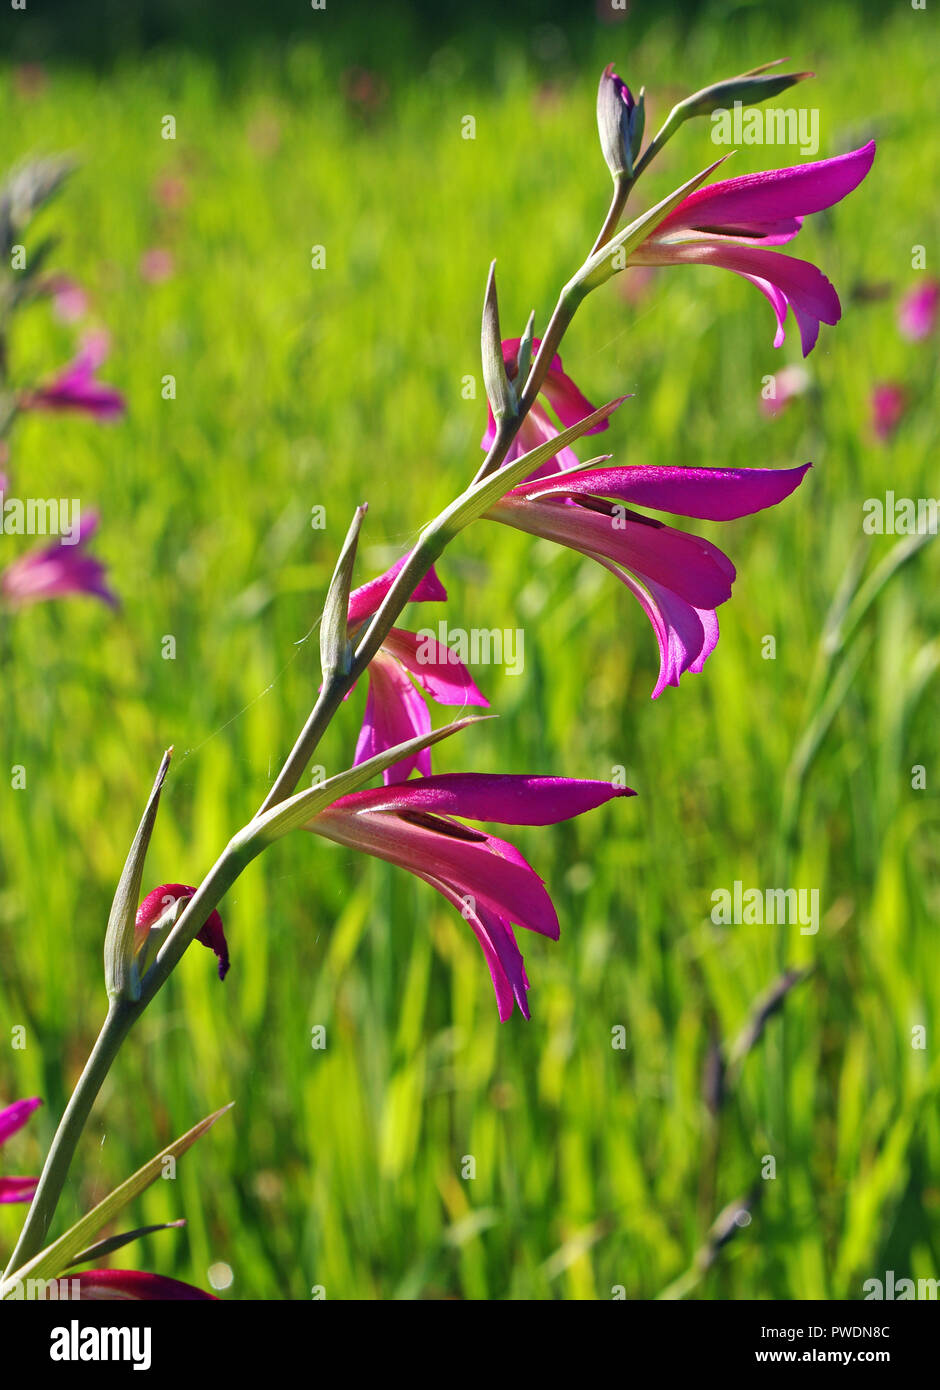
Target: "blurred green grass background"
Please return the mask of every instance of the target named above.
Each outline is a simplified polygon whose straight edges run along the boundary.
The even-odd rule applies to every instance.
[[[533,1019],[499,1025],[487,971],[469,929],[424,885],[298,833],[251,866],[223,906],[234,966],[222,987],[207,954],[193,950],[126,1044],[86,1131],[59,1219],[73,1217],[203,1114],[234,1098],[236,1110],[137,1205],[138,1224],[187,1216],[188,1229],[131,1248],[137,1264],[204,1285],[213,1261],[232,1266],[231,1298],[451,1298],[653,1298],[688,1268],[720,1207],[759,1185],[760,1206],[692,1293],[701,1298],[858,1298],[867,1277],[940,1275],[938,1065],[937,549],[930,544],[883,585],[823,683],[813,681],[826,614],[859,556],[869,575],[897,541],[861,534],[865,498],[936,494],[932,343],[905,343],[894,327],[897,297],[918,282],[910,247],[922,243],[935,272],[937,153],[928,16],[900,7],[874,30],[858,7],[709,6],[692,19],[675,6],[613,28],[585,13],[506,38],[485,70],[457,31],[409,64],[405,29],[375,16],[363,44],[389,61],[355,72],[355,40],[330,48],[331,8],[304,37],[250,46],[225,65],[184,43],[117,55],[104,74],[57,54],[40,70],[7,63],[0,92],[5,164],[28,154],[75,150],[82,166],[37,227],[61,238],[54,263],[86,285],[113,349],[102,375],[128,394],[128,419],[115,427],[38,414],[17,424],[9,470],[19,494],[79,497],[103,515],[97,544],[124,603],[118,616],[87,599],[36,606],[5,623],[0,767],[26,766],[26,790],[2,790],[0,1038],[25,1025],[26,1050],[0,1046],[0,1100],[41,1093],[47,1105],[3,1155],[4,1172],[34,1172],[104,1014],[101,946],[112,890],[163,747],[177,748],[146,872],[147,884],[198,880],[260,800],[316,694],[319,653],[309,635],[353,506],[369,501],[360,578],[387,566],[476,469],[486,404],[461,394],[478,365],[479,313],[487,265],[497,256],[504,333],[517,334],[534,306],[540,325],[601,224],[609,189],[593,126],[596,76],[607,61],[648,94],[652,129],[683,92],[785,53],[819,77],[774,103],[819,107],[823,158],[877,136],[874,173],[847,202],[807,223],[795,253],[820,264],[841,292],[845,317],[808,359],[816,391],[773,420],[758,409],[762,379],[800,356],[795,326],[775,352],[770,308],[744,281],[709,270],[665,270],[629,302],[616,281],[587,301],[565,342],[564,363],[593,401],[632,391],[603,442],[620,463],[815,466],[797,495],[773,512],[704,531],[734,558],[740,574],[707,670],[651,704],[656,645],[639,607],[601,569],[497,526],[475,526],[441,563],[449,604],[410,612],[416,623],[525,629],[525,673],[474,672],[500,719],[437,750],[436,770],[525,771],[605,778],[620,765],[639,796],[565,826],[511,836],[548,882],[562,921],[561,941],[524,940]],[[704,1102],[703,1077],[715,1038],[731,1042],[784,965],[815,965],[747,1059],[717,1125]],[[820,933],[711,923],[712,892],[735,883],[820,889]],[[14,322],[10,356],[22,385],[69,359],[75,333],[37,305]],[[675,138],[637,194],[649,204],[716,156],[705,120]],[[878,380],[904,381],[913,404],[890,444],[872,442],[867,397]],[[330,772],[350,759],[361,713],[360,689],[322,746]],[[750,148],[734,154],[732,173],[796,162],[793,150]],[[139,260],[153,246],[171,252],[173,276],[147,284]],[[832,689],[819,752],[804,770],[800,744]],[[0,1210],[0,1246],[12,1244],[21,1212]],[[776,1157],[777,1179],[760,1181],[763,1155]],[[177,140],[159,138],[164,115],[176,116]],[[326,247],[326,269],[310,269],[311,246]],[[311,507],[326,507],[326,530],[311,529]],[[852,291],[887,284],[885,299]]]

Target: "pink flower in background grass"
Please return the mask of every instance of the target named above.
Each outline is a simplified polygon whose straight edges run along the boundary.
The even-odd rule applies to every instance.
[[[794,399],[806,393],[811,385],[811,378],[807,369],[799,364],[789,364],[773,375],[773,395],[761,395],[761,408],[764,414],[774,416],[781,412]]]
[[[593,412],[595,408],[563,370],[561,358],[555,354],[542,387],[541,395],[565,428],[577,423]],[[505,458],[504,463],[511,462],[556,436],[560,430],[543,405],[536,401],[522,423]],[[532,476],[538,478],[578,464],[577,457],[570,448],[563,448],[557,456],[544,463]],[[520,338],[502,341],[503,356],[509,380],[514,381],[517,375]],[[496,430],[492,411],[488,409],[488,424],[480,447],[487,452],[494,442]],[[606,419],[585,433],[592,434],[608,429],[608,423]],[[540,346],[540,340],[535,338],[532,345],[534,357]]]
[[[482,774],[460,774],[429,777],[342,797],[312,819],[305,828],[324,837],[405,868],[435,888],[468,921],[484,953],[491,974],[501,1022],[509,1018],[516,1003],[525,1018],[530,1017],[526,997],[529,984],[513,930],[514,924],[557,940],[560,932],[556,911],[541,879],[512,844],[462,824],[466,820],[515,825],[549,825],[578,816],[616,797],[635,795],[630,789],[603,782],[561,778]]]
[[[41,291],[51,296],[53,312],[62,323],[75,323],[87,314],[89,305],[87,292],[72,278],[63,274],[50,275],[42,284]]]
[[[708,541],[618,504],[630,503],[693,518],[724,521],[748,515],[781,502],[797,488],[810,464],[790,469],[712,469],[673,467],[630,467],[589,469],[523,484],[511,491],[486,514],[489,518],[579,551],[605,566],[636,596],[651,622],[660,648],[660,673],[652,696],[656,699],[667,685],[677,686],[684,671],[700,673],[720,634],[715,609],[729,598],[736,568],[722,551]]]
[[[168,883],[153,889],[141,902],[135,918],[135,946],[138,953],[146,946],[151,928],[179,902],[185,905],[196,891],[195,887],[176,883]],[[213,910],[195,938],[217,956],[219,980],[223,980],[229,969],[229,953],[221,917],[217,910]]]
[[[770,250],[797,237],[805,216],[833,206],[857,187],[868,174],[875,156],[874,140],[859,149],[835,158],[725,180],[693,191],[628,258],[631,265],[709,264],[733,271],[754,284],[769,300],[777,320],[775,348],[784,343],[787,308],[791,306],[799,329],[804,358],[817,342],[820,322],[835,325],[842,315],[837,291],[817,267],[811,263]]]
[[[908,396],[904,387],[896,383],[887,382],[876,384],[872,390],[870,400],[871,425],[875,438],[882,443],[891,438],[896,431],[907,409],[908,403]]]
[[[118,606],[118,599],[106,582],[106,566],[89,553],[86,547],[97,526],[97,514],[92,512],[82,516],[76,542],[69,545],[62,539],[49,546],[33,550],[16,560],[0,574],[0,598],[10,606],[19,607],[32,603],[77,594],[86,594],[100,599],[112,606]]]
[[[59,375],[46,385],[20,395],[19,404],[21,409],[58,411],[63,410],[77,410],[91,415],[99,421],[114,421],[125,413],[125,400],[117,389],[97,381],[96,372],[108,356],[109,344],[107,333],[97,332],[85,335],[76,358]]]
[[[355,765],[397,744],[431,731],[430,709],[413,681],[437,703],[446,706],[488,706],[488,702],[478,689],[466,667],[449,648],[431,639],[393,627],[368,668],[368,693],[364,718],[355,754]],[[380,606],[408,557],[404,557],[382,575],[351,593],[348,608],[348,629],[353,636]],[[414,768],[426,776],[431,772],[430,749],[425,749],[385,770],[385,784],[404,781]],[[432,566],[413,592],[410,601],[438,601],[448,596]]]
[[[351,110],[363,116],[371,116],[376,114],[386,102],[388,94],[388,85],[379,74],[363,67],[350,67],[343,72],[341,80],[343,92],[348,105]]]
[[[20,1100],[0,1110],[0,1145],[24,1126],[32,1114],[42,1103],[40,1097]],[[31,1201],[38,1181],[37,1177],[19,1178],[10,1178],[0,1177],[0,1204]]]
[[[899,331],[906,338],[912,341],[919,341],[931,335],[935,331],[940,305],[940,281],[933,279],[907,293],[902,299],[898,307],[897,320]]]
[[[174,271],[174,261],[171,253],[163,248],[151,248],[144,252],[140,260],[139,269],[141,277],[145,282],[153,284],[160,283],[170,278]]]
[[[184,178],[174,174],[166,174],[157,179],[153,186],[153,197],[166,211],[175,212],[181,210],[190,200],[189,188]]]

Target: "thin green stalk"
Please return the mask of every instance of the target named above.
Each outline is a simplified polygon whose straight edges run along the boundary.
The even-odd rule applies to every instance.
[[[518,413],[515,419],[502,421],[493,445],[473,479],[474,484],[495,472],[501,465],[522,423],[534,404],[549,369],[551,362],[585,294],[570,289],[570,283],[561,292],[532,366],[519,403]]]
[[[134,1023],[164,983],[203,924],[261,845],[243,847],[235,837],[197,888],[142,981],[138,1000],[114,1000],[85,1068],[68,1103],[46,1159],[40,1181],[6,1274],[13,1272],[42,1248],[88,1115],[120,1047]],[[285,800],[294,790],[344,696],[372,660],[421,578],[427,573],[456,532],[448,529],[448,518],[464,498],[460,496],[426,527],[359,642],[348,674],[333,671],[324,682],[316,703],[259,810],[258,815]],[[501,467],[521,424],[536,400],[554,355],[585,293],[568,285],[562,290],[528,378],[514,419],[503,424],[471,486]]]
[[[635,179],[625,174],[620,174],[615,178],[612,199],[607,215],[591,250],[588,260],[607,243],[615,233],[620,221]]]
[[[95,1099],[132,1021],[125,1005],[116,1000],[111,1007],[54,1136],[36,1191],[18,1240],[3,1276],[8,1277],[41,1250],[66,1179],[71,1161]]]
[[[142,981],[139,1000],[116,999],[112,1003],[95,1044],[59,1124],[42,1170],[37,1190],[4,1277],[8,1277],[41,1250],[63,1188],[75,1150],[96,1097],[127,1034],[168,977],[211,912],[217,905],[253,855],[234,843],[227,848],[192,897]]]

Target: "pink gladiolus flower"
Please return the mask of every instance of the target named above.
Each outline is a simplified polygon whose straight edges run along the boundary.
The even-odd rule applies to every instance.
[[[85,1271],[67,1276],[71,1280],[77,1280],[79,1287],[79,1301],[145,1300],[150,1301],[189,1300],[207,1300],[218,1301],[215,1296],[186,1283],[172,1278],[138,1271],[97,1269]]]
[[[0,574],[0,597],[9,605],[19,607],[34,602],[82,593],[97,597],[112,606],[118,606],[118,599],[107,585],[105,565],[87,552],[86,545],[96,528],[98,519],[96,513],[87,513],[82,517],[76,543],[68,545],[61,540],[51,546],[31,551],[15,561]]]
[[[900,385],[891,382],[877,384],[872,390],[870,402],[872,429],[876,439],[880,442],[886,442],[896,431],[907,409],[908,403],[907,391]]]
[[[940,306],[940,281],[933,279],[907,293],[900,302],[897,319],[899,330],[904,337],[913,341],[919,341],[929,336],[935,330]]]
[[[766,249],[790,242],[799,232],[805,216],[832,206],[857,187],[869,172],[875,153],[874,140],[845,155],[788,168],[728,179],[693,191],[628,258],[631,265],[701,264],[723,267],[752,282],[768,299],[778,320],[774,347],[782,345],[788,305],[792,307],[800,333],[804,358],[816,343],[821,321],[834,326],[842,315],[837,291],[814,264]]]
[[[155,198],[166,210],[174,212],[179,210],[188,203],[190,196],[188,186],[183,178],[175,175],[164,175],[156,181],[153,187],[153,193]]]
[[[187,903],[195,892],[195,887],[176,883],[168,883],[155,888],[141,902],[135,918],[135,945],[138,952],[145,946],[151,927],[177,902]],[[214,952],[218,960],[218,979],[223,980],[229,969],[229,953],[221,917],[217,910],[213,910],[195,939]]]
[[[469,672],[453,651],[435,640],[393,627],[368,668],[369,685],[364,719],[355,754],[354,766],[397,744],[431,731],[430,710],[412,680],[437,703],[445,706],[488,705]],[[349,598],[348,627],[352,636],[379,608],[407,557],[403,557],[383,575],[354,591]],[[404,781],[414,769],[427,776],[431,772],[430,749],[425,749],[385,770],[385,784]],[[446,592],[432,566],[411,595],[411,601],[446,600]]]
[[[88,297],[85,291],[76,281],[65,275],[52,275],[42,285],[43,291],[52,297],[54,314],[62,323],[73,323],[84,317],[88,310]]]
[[[527,482],[512,490],[486,514],[489,518],[559,543],[586,555],[610,569],[639,600],[655,631],[660,651],[660,672],[652,697],[657,698],[667,685],[677,685],[684,671],[700,673],[719,636],[716,608],[729,598],[736,568],[714,544],[614,502],[634,504],[698,519],[731,520],[779,503],[798,486],[810,464],[790,469],[711,469],[676,467],[629,467],[590,469],[551,479]]]
[[[595,408],[563,370],[560,356],[555,354],[542,388],[542,394],[565,429],[572,426],[593,412]],[[559,430],[543,406],[536,401],[522,423],[506,456],[505,462],[511,462],[557,435]],[[577,457],[570,448],[563,448],[555,458],[550,459],[532,474],[532,478],[540,478],[578,464]],[[503,356],[509,379],[515,380],[518,370],[518,353],[520,338],[502,341]],[[481,441],[482,450],[488,451],[495,439],[495,419],[489,409],[487,429]],[[606,419],[585,433],[592,434],[608,429],[608,423]],[[537,337],[533,342],[533,359],[541,344]]]
[[[495,990],[500,1020],[507,1020],[516,1002],[525,1018],[530,1017],[526,997],[529,984],[513,930],[514,924],[558,940],[559,924],[555,909],[541,879],[512,844],[462,824],[465,819],[516,825],[548,825],[577,816],[618,796],[631,796],[633,791],[605,782],[546,777],[476,774],[459,774],[430,777],[342,797],[312,819],[306,829],[406,869],[433,886],[469,923],[483,949]]]
[[[783,368],[773,376],[773,395],[761,397],[761,409],[765,414],[773,416],[781,412],[791,400],[806,393],[811,383],[811,378],[807,369],[800,364],[791,364]]]
[[[31,1115],[42,1103],[41,1098],[31,1098],[18,1101],[0,1110],[0,1145],[24,1126]],[[0,1204],[5,1204],[32,1200],[38,1181],[37,1177],[17,1178],[0,1178]]]
[[[151,248],[144,253],[140,260],[139,268],[142,279],[149,283],[160,283],[171,277],[174,269],[174,262],[171,254],[168,250],[160,248]]]
[[[112,421],[122,416],[125,410],[125,399],[116,389],[97,381],[95,374],[108,355],[108,339],[106,334],[95,333],[85,336],[78,354],[71,364],[47,385],[21,395],[19,404],[22,409],[61,410],[77,410],[90,414],[100,421]]]

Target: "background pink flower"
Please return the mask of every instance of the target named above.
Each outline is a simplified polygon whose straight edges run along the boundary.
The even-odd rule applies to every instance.
[[[872,390],[870,400],[870,408],[872,428],[876,439],[881,442],[886,442],[896,431],[907,409],[908,403],[908,396],[905,388],[897,383],[888,382],[876,384]]]
[[[32,1114],[42,1103],[41,1098],[31,1098],[18,1101],[0,1110],[0,1145],[24,1126]],[[22,1178],[0,1178],[0,1204],[28,1201],[32,1201],[38,1179],[34,1177]]]
[[[76,594],[87,594],[101,599],[112,606],[118,606],[118,599],[106,582],[106,566],[88,553],[86,547],[97,526],[97,513],[84,514],[80,521],[78,543],[67,545],[61,539],[53,545],[32,550],[15,561],[0,574],[0,596],[9,606],[20,607],[34,602]]]
[[[139,270],[142,279],[149,283],[160,283],[171,277],[174,271],[174,261],[171,253],[163,248],[150,248],[141,255]]]
[[[97,380],[96,373],[108,355],[109,345],[108,335],[100,331],[84,335],[77,356],[58,376],[45,385],[22,394],[19,401],[20,409],[57,410],[75,410],[89,414],[100,421],[115,421],[125,413],[125,399],[119,391]]]
[[[906,338],[912,341],[919,341],[932,334],[936,327],[940,300],[940,281],[932,279],[910,291],[903,297],[898,307],[897,320],[899,331]]]

